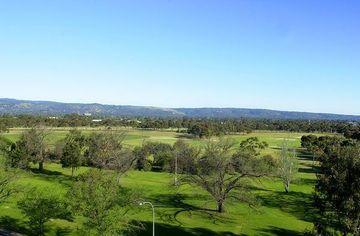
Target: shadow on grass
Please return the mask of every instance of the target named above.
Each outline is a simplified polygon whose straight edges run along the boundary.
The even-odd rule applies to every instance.
[[[19,220],[8,216],[3,216],[1,217],[0,218],[0,236],[13,236],[22,235],[35,236],[38,234],[36,233],[35,233],[25,225],[25,222]],[[68,228],[57,228],[55,232],[55,236],[60,236],[69,235],[72,231]],[[48,232],[48,229],[45,229],[46,232]]]
[[[184,228],[182,227],[165,224],[156,224],[155,227],[155,232],[157,236],[196,236],[207,236],[211,235],[214,236],[242,236],[244,235],[233,234],[235,233],[229,232],[217,232],[202,228]],[[135,235],[142,236],[151,236],[152,234],[152,222],[142,222],[144,229],[139,231],[135,233]]]
[[[46,180],[46,181],[57,182],[64,185],[65,186],[69,187],[74,180],[76,180],[72,177],[67,175],[65,175],[61,172],[57,171],[53,171],[46,169],[40,171],[36,168],[31,168],[30,171],[35,174],[36,174],[36,177]]]
[[[55,232],[55,235],[57,236],[61,236],[70,235],[72,231],[71,229],[67,228],[57,228]]]
[[[8,216],[3,216],[1,217],[0,218],[0,228],[4,229],[11,232],[15,235],[16,235],[15,232],[18,233],[25,235],[35,235],[27,228],[26,228],[24,224],[20,220],[12,218]],[[13,234],[8,234],[4,233],[3,235],[11,235]],[[2,235],[1,232],[0,235]]]
[[[226,223],[232,220],[221,214],[220,214],[214,209],[210,209],[206,207],[207,203],[214,201],[208,197],[204,195],[175,194],[162,194],[160,195],[156,195],[155,203],[158,207],[162,207],[171,208],[171,213],[167,213],[166,210],[158,214],[158,215],[163,221],[175,223],[182,226],[182,222],[177,218],[182,214],[187,214],[189,218],[194,214],[200,214],[201,216],[210,220],[215,224],[220,223]],[[206,203],[202,206],[198,206],[185,202],[185,200],[190,200],[193,199],[200,200]],[[178,209],[174,213],[173,208]]]
[[[257,235],[265,236],[266,235],[274,235],[291,236],[298,236],[303,235],[305,234],[297,231],[296,231],[285,229],[280,228],[276,227],[272,227],[264,229],[259,229]]]
[[[64,174],[58,171],[52,171],[47,169],[43,169],[41,172],[39,169],[35,168],[32,168],[29,170],[33,173],[37,174],[41,174],[51,176],[61,176]]]
[[[315,214],[314,209],[312,205],[312,194],[308,194],[300,192],[291,192],[287,193],[278,191],[271,194],[264,195],[259,197],[263,206],[274,208],[278,209],[291,214],[298,218],[298,219],[303,220],[309,222],[314,222],[315,218]]]

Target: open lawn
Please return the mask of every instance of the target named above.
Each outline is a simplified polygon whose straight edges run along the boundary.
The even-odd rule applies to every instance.
[[[227,213],[220,214],[214,211],[215,206],[208,194],[201,190],[188,186],[183,186],[179,189],[171,186],[172,175],[167,173],[131,171],[124,176],[121,181],[124,187],[136,190],[143,199],[153,202],[156,208],[156,235],[291,235],[301,235],[303,231],[312,227],[312,213],[311,200],[315,177],[312,167],[312,161],[301,155],[300,143],[301,133],[273,132],[256,132],[251,134],[237,135],[230,135],[237,143],[247,138],[255,136],[261,140],[268,142],[269,146],[265,153],[276,155],[284,138],[288,139],[290,145],[298,149],[298,155],[301,161],[300,171],[297,182],[292,185],[290,194],[285,194],[281,182],[277,179],[264,179],[260,182],[254,183],[254,189],[257,193],[261,205],[256,208],[251,208],[245,204],[237,202],[229,202],[226,206]],[[70,169],[64,169],[57,163],[45,163],[46,171],[41,174],[34,172],[21,172],[17,183],[22,191],[26,191],[34,187],[64,195],[72,182]],[[31,234],[26,224],[26,220],[15,205],[21,194],[21,192],[0,205],[0,228],[5,228],[27,234]],[[131,146],[140,145],[145,140],[173,143],[180,135],[170,131],[146,131],[131,129],[127,129],[126,144]],[[73,222],[54,220],[46,224],[49,235],[81,235],[82,219],[77,217]],[[146,207],[134,206],[128,217],[143,222],[145,229],[136,233],[138,235],[151,235],[151,209]],[[54,145],[59,140],[65,137],[67,130],[51,130],[47,138],[50,145]],[[15,141],[21,133],[21,129],[15,129],[4,135]],[[204,140],[186,139],[195,145],[202,145]],[[84,172],[87,168],[83,167],[78,170],[78,174]],[[92,132],[86,129],[85,133]]]

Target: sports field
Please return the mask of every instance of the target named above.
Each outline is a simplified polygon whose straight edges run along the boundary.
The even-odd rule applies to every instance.
[[[254,182],[254,188],[259,198],[260,206],[255,208],[239,202],[229,202],[226,207],[227,212],[220,214],[214,211],[215,205],[207,193],[194,187],[186,186],[176,188],[171,185],[173,175],[165,173],[130,171],[121,180],[124,187],[135,189],[141,197],[154,203],[156,210],[156,235],[300,235],[307,229],[311,229],[313,217],[311,203],[312,193],[315,182],[315,175],[312,168],[312,159],[301,154],[300,143],[302,133],[272,132],[263,131],[249,134],[229,135],[238,142],[250,137],[257,137],[262,141],[266,141],[270,146],[265,150],[266,154],[278,155],[278,149],[285,138],[292,147],[297,148],[301,165],[297,181],[291,187],[291,193],[285,194],[281,182],[277,179],[263,179],[259,182]],[[71,183],[71,170],[62,168],[58,163],[45,163],[46,171],[42,174],[31,172],[21,172],[17,183],[20,188],[25,191],[35,187],[63,195],[65,194]],[[26,224],[26,220],[16,206],[17,199],[21,196],[21,192],[0,205],[0,228],[6,228],[29,235],[29,229]],[[178,133],[171,131],[149,131],[130,129],[121,129],[116,132],[126,132],[126,138],[125,143],[130,146],[141,145],[145,140],[170,143],[181,137]],[[77,218],[72,222],[61,220],[53,220],[46,224],[48,235],[79,235],[83,220],[82,218]],[[139,235],[151,235],[151,209],[134,205],[133,210],[127,214],[129,218],[144,222],[145,229],[136,233]],[[49,145],[53,146],[57,140],[64,138],[68,131],[64,129],[52,129],[47,137]],[[22,131],[21,129],[14,129],[3,135],[13,140],[18,138]],[[194,145],[204,145],[204,140],[186,138],[186,140]],[[77,173],[87,171],[84,166]],[[84,130],[86,134],[95,130]]]

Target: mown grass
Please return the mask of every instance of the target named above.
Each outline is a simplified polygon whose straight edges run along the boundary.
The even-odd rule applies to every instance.
[[[298,179],[292,186],[290,194],[285,194],[281,182],[277,179],[263,179],[259,182],[254,182],[254,187],[261,205],[254,209],[243,203],[231,201],[226,204],[227,213],[219,214],[214,211],[215,205],[207,193],[198,188],[187,186],[176,188],[172,186],[172,175],[168,173],[163,173],[132,171],[128,172],[121,180],[124,187],[136,190],[141,198],[153,202],[156,208],[156,235],[300,235],[303,231],[312,227],[313,215],[313,210],[311,206],[311,200],[315,177],[312,167],[312,161],[300,155],[301,164]],[[46,172],[40,174],[35,171],[27,172],[21,172],[17,184],[21,191],[0,205],[0,228],[6,228],[27,234],[31,233],[26,223],[26,219],[18,209],[16,203],[21,196],[22,192],[29,191],[33,188],[39,188],[58,195],[64,196],[72,181],[70,170],[62,168],[58,163],[45,163]],[[247,138],[256,136],[261,140],[269,143],[269,147],[265,152],[276,156],[284,138],[287,139],[290,145],[296,148],[300,148],[300,139],[303,133],[273,132],[258,132],[244,135],[229,135],[238,143]],[[145,140],[172,143],[179,137],[178,133],[167,131],[147,131],[128,129],[125,143],[130,146],[139,145]],[[61,220],[54,220],[46,223],[47,235],[80,235],[84,218],[78,217],[72,222]],[[128,215],[129,219],[141,221],[146,229],[137,232],[137,235],[151,235],[151,209],[134,205],[132,210]],[[47,137],[49,144],[53,145],[59,140],[65,137],[67,130],[53,130]],[[19,137],[21,130],[16,129],[4,135],[14,141]],[[194,145],[203,145],[205,140],[186,139]],[[87,168],[83,167],[78,170],[77,174],[85,172]],[[87,129],[84,133],[89,133],[92,131]]]

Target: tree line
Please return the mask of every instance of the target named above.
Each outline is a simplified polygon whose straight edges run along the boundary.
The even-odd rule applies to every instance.
[[[317,120],[285,120],[263,119],[219,119],[197,118],[161,118],[139,117],[135,118],[123,117],[94,117],[75,114],[71,114],[57,117],[52,117],[25,115],[14,116],[6,115],[0,116],[0,131],[15,127],[32,127],[41,125],[53,127],[130,127],[144,129],[176,129],[180,132],[188,133],[198,137],[215,136],[234,133],[250,132],[254,130],[286,131],[297,132],[324,132],[345,134],[346,136],[360,137],[360,126],[358,122]]]

